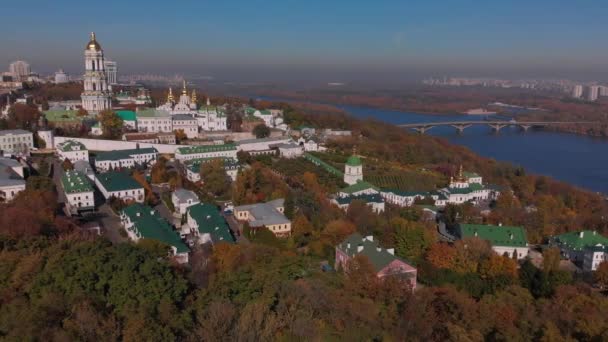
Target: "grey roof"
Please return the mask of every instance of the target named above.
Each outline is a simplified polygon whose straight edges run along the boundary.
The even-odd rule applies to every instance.
[[[187,114],[174,114],[176,115],[172,115],[172,120],[189,120],[196,121],[197,119],[191,115]]]
[[[237,142],[236,143],[240,145],[245,144],[253,143],[268,142],[281,141],[291,139],[288,137],[266,137],[268,138],[253,139],[249,139],[241,140]]]
[[[93,169],[90,163],[84,160],[79,160],[73,163],[74,170],[81,172],[86,174],[93,173]]]
[[[13,170],[13,166],[14,168],[22,165],[16,161],[12,159],[0,157],[0,186],[26,185],[22,177]]]
[[[33,134],[30,132],[25,130],[19,129],[13,129],[9,130],[0,130],[0,136],[8,135],[12,135],[29,134]]]
[[[287,149],[294,148],[301,148],[301,146],[297,144],[293,143],[282,143],[277,145],[275,145],[279,148]]]
[[[286,218],[282,213],[277,210],[277,208],[283,206],[284,199],[277,199],[269,202],[247,205],[239,206],[234,209],[240,211],[249,211],[254,218],[249,224],[252,227],[259,227],[268,225],[285,224],[290,223],[289,219]]]
[[[179,202],[182,203],[186,203],[189,199],[193,201],[199,201],[199,199],[197,195],[192,191],[184,189],[178,189],[174,191],[174,195],[177,197]]]

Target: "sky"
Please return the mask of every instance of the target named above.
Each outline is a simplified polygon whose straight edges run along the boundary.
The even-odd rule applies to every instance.
[[[608,70],[608,1],[516,0],[429,0],[423,1],[401,0],[349,1],[335,0],[197,1],[115,0],[93,1],[71,0],[32,0],[3,2],[0,26],[0,71],[14,59],[28,60],[37,72],[50,72],[62,68],[71,73],[82,73],[83,53],[90,31],[95,31],[107,57],[118,62],[120,73],[194,74],[242,81],[267,78],[316,78],[337,81],[350,77],[385,79],[436,76],[540,77],[602,78]]]

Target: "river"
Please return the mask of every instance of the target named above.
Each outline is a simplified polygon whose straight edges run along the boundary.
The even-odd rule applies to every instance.
[[[546,175],[593,191],[608,194],[608,139],[595,138],[570,134],[539,131],[522,132],[519,128],[513,127],[503,128],[498,134],[493,132],[487,125],[475,125],[464,130],[464,134],[458,134],[455,128],[449,127],[435,127],[427,131],[427,134],[444,138],[455,144],[466,146],[480,155],[522,166],[529,172]],[[432,115],[349,106],[339,106],[357,118],[367,118],[371,117],[388,123],[397,124],[459,120],[463,121],[483,119],[479,116],[461,115]]]

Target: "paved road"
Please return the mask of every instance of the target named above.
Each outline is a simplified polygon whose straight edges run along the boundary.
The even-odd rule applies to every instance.
[[[61,183],[61,177],[63,174],[63,170],[61,164],[57,159],[53,159],[53,162],[51,166],[52,168],[52,178],[57,190],[58,196],[57,195],[57,200],[59,204],[63,204],[66,203],[66,198]]]
[[[123,230],[119,217],[113,213],[112,209],[107,204],[103,204],[98,208],[99,216],[99,220],[102,227],[102,234],[108,238],[112,243],[119,243],[124,242],[128,240],[128,238],[121,236],[120,232]]]
[[[242,225],[235,219],[233,215],[228,215],[222,212],[222,216],[224,217],[230,228],[234,237],[236,238],[236,242],[238,243],[245,244],[249,243],[248,239],[242,234]]]

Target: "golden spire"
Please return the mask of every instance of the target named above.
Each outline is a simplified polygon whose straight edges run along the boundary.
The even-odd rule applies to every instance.
[[[462,164],[460,164],[459,171],[459,175],[458,175],[460,180],[464,179],[463,178],[463,171]]]
[[[193,89],[191,99],[192,102],[196,103],[197,100],[196,93],[195,89]]]
[[[183,83],[183,88],[182,93],[183,95],[187,95],[187,93],[186,82],[184,78]]]
[[[167,97],[168,102],[173,102],[174,100],[172,92],[172,88],[171,87],[169,88],[168,99]]]
[[[91,32],[90,35],[90,41],[87,43],[86,50],[98,51],[101,50],[101,46],[99,44],[96,40],[96,37],[94,32]]]

